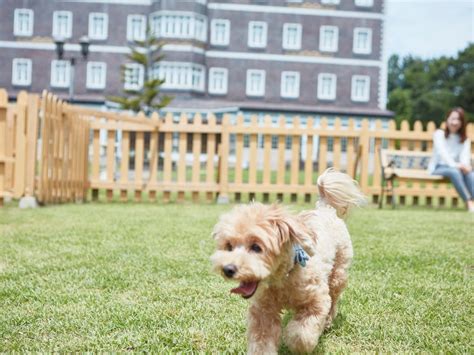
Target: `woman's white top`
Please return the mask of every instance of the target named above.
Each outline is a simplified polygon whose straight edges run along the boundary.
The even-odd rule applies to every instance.
[[[462,144],[460,141],[460,136],[457,134],[449,134],[447,139],[443,130],[439,129],[435,131],[433,138],[433,154],[428,167],[429,172],[432,173],[435,169],[437,165],[447,165],[451,167],[457,167],[459,163],[469,166],[471,165],[470,159],[470,151],[471,143],[468,137]]]

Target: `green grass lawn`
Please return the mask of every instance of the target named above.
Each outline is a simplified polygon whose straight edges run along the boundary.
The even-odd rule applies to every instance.
[[[178,204],[162,205],[144,203],[138,204],[99,203],[49,207],[33,210],[19,210],[15,207],[0,208],[0,352],[23,351],[144,351],[163,352],[194,351],[243,353],[246,348],[246,301],[229,293],[231,284],[210,273],[209,257],[215,247],[209,233],[219,214],[232,206]],[[316,352],[433,352],[470,353],[474,352],[472,327],[473,323],[474,216],[463,211],[407,209],[381,211],[368,208],[354,213],[349,221],[355,249],[355,259],[348,288],[343,296],[339,315],[333,328],[322,336]],[[283,345],[280,352],[288,353]]]

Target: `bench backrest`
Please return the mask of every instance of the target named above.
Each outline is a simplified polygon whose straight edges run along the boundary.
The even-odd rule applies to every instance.
[[[407,169],[426,170],[432,156],[432,152],[410,151],[395,150],[385,149],[380,149],[380,155],[381,163],[384,168],[389,167],[399,169]],[[474,165],[474,155],[471,155],[471,165]]]
[[[430,152],[408,151],[381,149],[380,154],[381,162],[383,167],[389,167],[400,169],[409,169],[426,170],[432,155],[432,153]]]

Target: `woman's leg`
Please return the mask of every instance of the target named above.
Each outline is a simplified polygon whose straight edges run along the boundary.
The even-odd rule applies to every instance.
[[[463,175],[460,169],[447,166],[448,165],[438,165],[433,173],[435,175],[440,175],[449,178],[453,184],[460,197],[467,203],[471,198],[471,196],[466,185]]]
[[[463,174],[463,179],[464,177],[465,184],[469,193],[471,201],[472,200],[474,200],[474,171],[472,171],[466,174]]]

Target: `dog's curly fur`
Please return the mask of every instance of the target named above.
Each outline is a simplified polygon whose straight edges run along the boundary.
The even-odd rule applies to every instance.
[[[295,352],[310,352],[314,349],[323,330],[329,327],[336,315],[338,298],[346,285],[348,276],[347,272],[353,256],[351,240],[344,222],[341,218],[346,214],[350,206],[359,205],[364,199],[356,184],[348,175],[329,169],[317,179],[320,199],[315,210],[306,211],[294,216],[279,205],[275,204],[269,206],[254,202],[247,205],[238,206],[228,213],[222,216],[214,228],[213,235],[217,243],[217,250],[212,256],[213,269],[227,278],[241,282],[239,286],[232,291],[252,300],[248,315],[248,352],[254,354],[277,353],[281,331],[281,310],[286,309],[294,310],[294,316],[285,329],[283,338],[289,349]],[[300,245],[310,257],[306,267],[294,263],[294,244]]]

